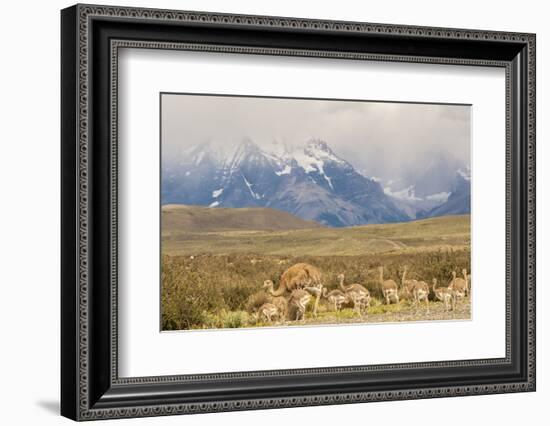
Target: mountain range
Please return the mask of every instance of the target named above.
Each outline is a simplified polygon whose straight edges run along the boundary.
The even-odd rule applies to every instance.
[[[395,192],[379,180],[359,172],[347,161],[336,154],[325,141],[313,139],[300,148],[290,148],[278,143],[268,149],[259,146],[249,139],[245,139],[231,150],[218,144],[206,143],[189,148],[175,158],[162,160],[161,205],[180,204],[230,208],[259,207],[281,210],[302,219],[333,227],[354,226],[375,223],[403,222],[413,219],[454,214],[470,213],[470,186],[468,169],[454,169],[455,179],[446,191],[420,196],[415,195],[413,186]]]

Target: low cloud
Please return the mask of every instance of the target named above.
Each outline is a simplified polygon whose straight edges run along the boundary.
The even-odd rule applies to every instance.
[[[455,105],[324,100],[303,100],[291,99],[163,94],[162,99],[162,114],[163,154],[169,156],[176,156],[188,147],[209,141],[232,144],[248,137],[260,146],[270,144],[275,140],[292,145],[301,145],[311,138],[318,138],[326,141],[335,152],[358,168],[375,176],[388,176],[404,165],[410,168],[411,162],[425,163],[425,159],[430,153],[454,157],[469,167],[470,161],[471,108],[466,105]]]

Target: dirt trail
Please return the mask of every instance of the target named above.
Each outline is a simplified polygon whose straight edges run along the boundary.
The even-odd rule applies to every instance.
[[[298,326],[322,324],[332,325],[358,323],[374,323],[397,322],[431,321],[446,320],[469,320],[471,317],[471,306],[470,301],[462,300],[458,302],[454,311],[446,311],[443,303],[439,302],[430,302],[428,311],[424,304],[418,306],[404,307],[392,312],[387,312],[364,315],[361,317],[355,314],[347,316],[337,315],[333,312],[321,312],[317,318],[313,318],[310,312],[306,313],[306,320],[301,322],[287,321],[271,324],[277,326]],[[346,310],[345,314],[350,314],[350,310]]]

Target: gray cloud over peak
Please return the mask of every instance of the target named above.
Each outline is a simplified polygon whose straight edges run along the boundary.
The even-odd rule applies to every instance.
[[[471,110],[469,106],[457,105],[343,101],[331,100],[314,100],[171,94],[162,94],[162,139],[163,160],[175,158],[191,146],[210,141],[226,144],[235,144],[248,137],[260,146],[267,146],[278,140],[292,146],[298,146],[313,138],[325,140],[337,154],[351,163],[358,169],[389,180],[405,168],[424,167],[429,157],[442,157],[455,158],[466,166],[470,166]]]

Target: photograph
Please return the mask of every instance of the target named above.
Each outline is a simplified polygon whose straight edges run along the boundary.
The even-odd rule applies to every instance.
[[[470,266],[471,105],[173,93],[161,93],[161,190],[161,331],[179,330],[301,326],[470,319],[472,282]]]
[[[17,241],[10,249],[21,263],[9,283],[19,284],[28,270],[37,272],[38,304],[24,311],[61,310],[50,323],[58,337],[40,331],[31,339],[21,339],[21,331],[36,328],[15,302],[9,316],[23,320],[11,329],[30,354],[54,341],[60,343],[32,371],[36,410],[27,410],[28,397],[13,405],[14,420],[41,411],[78,421],[154,417],[205,414],[219,424],[219,415],[270,423],[276,409],[298,408],[298,424],[323,405],[328,425],[366,409],[373,422],[387,422],[389,405],[396,407],[396,422],[420,418],[425,425],[457,412],[456,424],[474,423],[480,407],[493,404],[500,424],[520,424],[549,395],[540,393],[541,362],[537,363],[537,299],[547,300],[537,289],[537,236],[537,206],[545,180],[537,180],[537,113],[537,76],[545,75],[538,49],[550,35],[541,13],[528,5],[495,13],[499,5],[471,14],[471,7],[455,8],[451,17],[435,7],[387,7],[384,2],[342,9],[274,8],[211,5],[202,10],[163,9],[163,5],[62,4],[61,12],[41,10],[34,25],[44,40],[52,37],[52,53],[40,43],[31,60],[59,58],[44,75],[36,101],[61,108],[44,108],[31,120],[25,107],[9,141],[35,130],[39,155],[29,155],[29,143],[12,143],[21,153],[5,157],[48,165],[38,180],[15,160],[12,175],[28,180],[33,190],[12,184],[11,213],[29,212],[23,227],[6,220]],[[29,224],[55,236],[35,239],[46,242],[29,270],[28,242],[20,236]],[[41,278],[51,266],[58,275],[60,290],[54,291]],[[51,206],[56,227],[47,225],[35,206]],[[27,378],[16,374],[6,388],[29,388]],[[14,106],[28,104],[14,79]],[[522,410],[502,409],[512,397],[525,402]],[[47,174],[57,195],[48,194]],[[57,149],[47,142],[61,137]],[[51,247],[57,237],[59,250]]]

